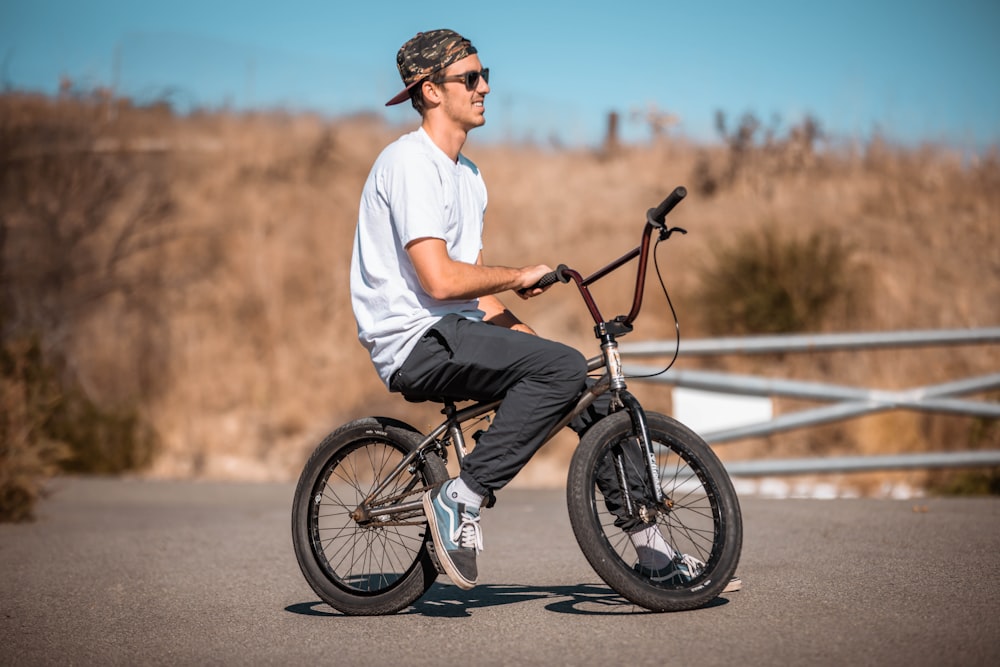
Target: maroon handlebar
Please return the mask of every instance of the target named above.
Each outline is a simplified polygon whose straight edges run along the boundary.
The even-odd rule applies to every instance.
[[[631,309],[627,315],[615,319],[628,328],[638,316],[642,302],[648,261],[650,240],[654,229],[664,230],[664,218],[687,194],[686,188],[679,186],[654,209],[649,209],[640,244],[636,248],[617,259],[586,278],[574,270],[562,265],[545,278],[555,273],[557,279],[563,282],[573,281],[577,286],[596,325],[600,325],[605,321],[589,290],[589,286],[639,256],[639,264],[637,272],[635,290]]]

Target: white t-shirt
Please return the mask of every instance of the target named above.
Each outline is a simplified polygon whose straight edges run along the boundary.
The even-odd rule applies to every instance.
[[[378,374],[387,385],[392,374],[405,360],[422,335],[445,314],[458,313],[473,319],[483,318],[477,299],[440,301],[432,298],[422,288],[405,248],[412,240],[431,237],[445,240],[450,258],[458,261],[475,264],[482,247],[483,218],[487,203],[486,187],[478,168],[462,155],[454,163],[421,128],[401,137],[384,149],[375,162],[363,189],[352,257],[350,287],[359,340],[368,349]]]

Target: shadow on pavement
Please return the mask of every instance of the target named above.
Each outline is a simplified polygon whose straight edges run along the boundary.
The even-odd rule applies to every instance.
[[[423,597],[398,615],[418,615],[430,617],[467,617],[472,609],[492,607],[539,600],[552,600],[544,608],[555,613],[585,615],[624,615],[653,613],[633,604],[603,585],[587,584],[568,586],[481,585],[469,591],[464,591],[455,586],[435,583]],[[313,616],[343,616],[320,600],[289,605],[285,610],[292,613]],[[704,607],[710,608],[728,604],[728,599],[719,597]]]

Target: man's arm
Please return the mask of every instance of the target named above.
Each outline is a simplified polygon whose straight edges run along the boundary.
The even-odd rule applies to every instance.
[[[428,295],[439,300],[483,298],[509,290],[521,290],[535,285],[542,276],[552,270],[545,264],[518,268],[484,265],[480,254],[476,264],[455,261],[448,255],[446,243],[441,239],[427,237],[415,240],[405,246],[422,287]],[[519,294],[524,299],[543,293],[544,289],[536,289],[524,294]]]

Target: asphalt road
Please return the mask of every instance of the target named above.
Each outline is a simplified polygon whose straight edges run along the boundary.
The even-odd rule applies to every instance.
[[[0,665],[108,664],[239,665],[303,663],[326,665],[827,665],[1000,665],[1000,499],[864,500],[767,500],[744,497],[745,543],[740,570],[745,587],[705,609],[675,614],[651,614],[630,606],[599,581],[581,556],[572,537],[561,491],[508,490],[483,518],[486,549],[480,559],[481,586],[465,593],[442,578],[416,606],[394,617],[346,618],[319,601],[298,572],[290,542],[291,485],[60,479],[32,525],[0,525]]]

